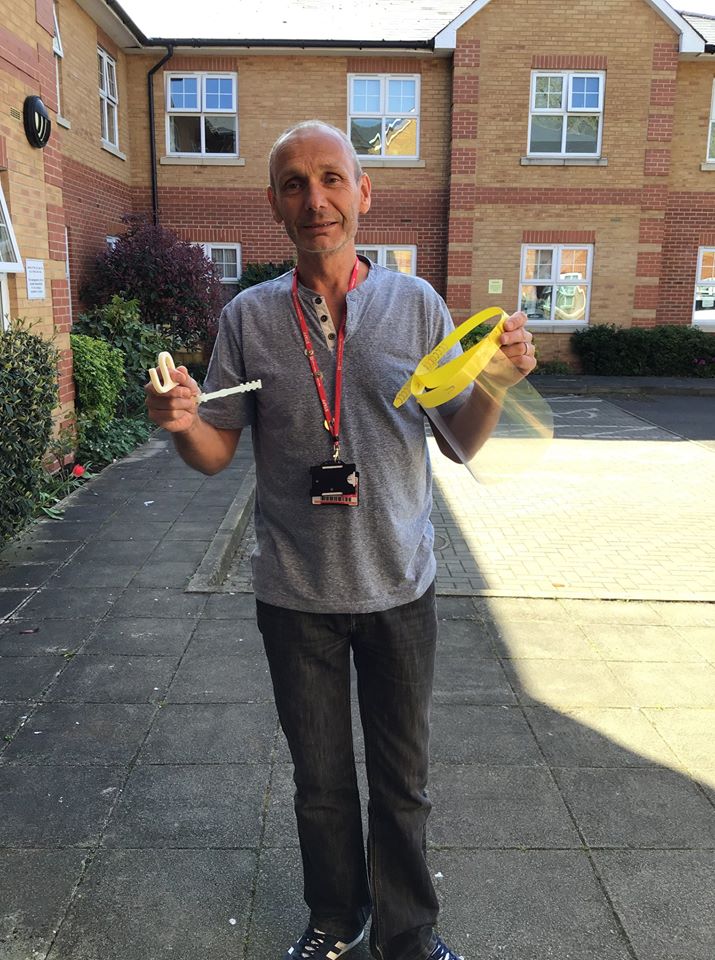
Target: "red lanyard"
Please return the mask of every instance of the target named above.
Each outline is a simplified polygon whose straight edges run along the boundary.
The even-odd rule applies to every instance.
[[[347,301],[337,338],[334,417],[329,407],[323,383],[323,375],[318,366],[309,332],[297,292],[297,268],[293,271],[292,288],[292,296],[294,308],[297,315],[305,346],[305,353],[308,358],[324,416],[324,423],[330,434],[334,449],[333,458],[338,461],[340,453],[339,436],[341,405],[343,358],[347,309]],[[357,283],[359,261],[356,257],[348,287],[348,293],[354,289]]]

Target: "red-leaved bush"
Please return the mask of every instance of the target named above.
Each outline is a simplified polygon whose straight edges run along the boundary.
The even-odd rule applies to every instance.
[[[200,247],[182,240],[169,230],[135,218],[126,217],[127,232],[119,238],[115,246],[97,256],[87,275],[80,292],[82,299],[89,308],[108,303],[114,294],[139,301],[142,322],[159,327],[168,326],[185,346],[194,346],[212,339],[223,303],[222,286],[213,264],[204,254]]]

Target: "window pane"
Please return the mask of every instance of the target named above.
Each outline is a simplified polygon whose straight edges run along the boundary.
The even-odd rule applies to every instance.
[[[176,153],[201,153],[200,116],[187,116],[171,115],[170,120],[170,151]]]
[[[708,159],[714,161],[715,161],[715,120],[710,127],[710,133],[709,150]]]
[[[108,139],[107,122],[107,101],[103,99],[100,99],[101,134],[102,139],[106,140]]]
[[[703,250],[701,267],[698,280],[708,282],[715,278],[715,250]]]
[[[586,319],[587,287],[582,285],[563,285],[556,288],[556,296],[554,314],[554,319],[572,322],[582,321]]]
[[[562,251],[559,275],[559,279],[588,279],[587,275],[588,259],[588,250],[584,249],[568,249]]]
[[[357,252],[370,260],[375,263],[378,263],[379,253],[378,248],[362,247],[357,247]]]
[[[412,274],[412,251],[408,249],[387,249],[385,256],[385,267],[396,272],[407,274]]]
[[[106,138],[108,141],[116,146],[118,141],[116,122],[116,108],[114,104],[109,101],[106,102],[107,112],[107,134]]]
[[[391,113],[406,114],[415,113],[416,109],[416,82],[413,80],[397,79],[388,81],[388,89],[387,112]]]
[[[350,135],[352,144],[359,155],[380,155],[382,148],[382,123],[380,118],[373,119],[352,119]]]
[[[696,295],[694,315],[694,320],[705,321],[715,321],[715,277],[713,277],[713,283],[708,285],[698,285],[696,288]]]
[[[4,220],[1,209],[0,212],[0,261],[5,263],[14,262],[16,258],[13,249],[8,228]]]
[[[233,110],[233,83],[231,78],[213,77],[207,77],[205,83],[205,109],[210,110]]]
[[[535,98],[534,105],[536,109],[561,109],[563,104],[563,77],[549,76],[540,76],[536,78]]]
[[[529,150],[533,153],[560,153],[562,144],[563,116],[548,116],[534,114],[532,117],[530,146]]]
[[[520,309],[524,312],[530,320],[551,320],[551,301],[553,290],[552,286],[542,286],[524,285],[521,289],[521,296]]]
[[[198,98],[198,81],[196,77],[170,78],[170,109],[199,109]]]
[[[573,109],[599,109],[599,103],[600,79],[597,77],[576,76],[572,78],[572,86],[571,105]]]
[[[102,55],[98,51],[98,83],[100,91],[105,92],[105,83],[104,76],[103,59]]]
[[[107,68],[107,91],[109,96],[115,101],[117,100],[116,79],[115,64],[108,59],[106,64]]]
[[[385,145],[384,154],[388,156],[415,156],[417,152],[417,120],[408,118],[385,118]]]
[[[221,279],[237,279],[237,251],[232,248],[211,247],[211,258]]]
[[[598,144],[599,116],[567,116],[566,153],[597,154]]]
[[[526,255],[526,260],[524,278],[526,280],[552,280],[554,250],[548,249],[528,249]]]
[[[207,154],[226,153],[236,153],[236,117],[224,115],[208,115],[204,117],[205,127],[205,150]]]
[[[354,78],[352,82],[352,112],[365,113],[379,113],[381,110],[380,95],[380,81],[377,79],[368,79]]]

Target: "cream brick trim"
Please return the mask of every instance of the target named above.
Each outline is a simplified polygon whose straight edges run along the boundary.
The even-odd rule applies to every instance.
[[[101,148],[106,151],[124,161],[127,159],[126,155],[116,147],[102,139],[101,144]]]
[[[56,123],[60,126],[66,129],[71,129],[71,124],[69,120],[62,116],[58,114],[56,117]]]
[[[562,324],[542,323],[531,320],[527,320],[527,328],[533,332],[544,333],[573,333],[579,330],[589,327],[589,322],[579,323],[566,323]]]
[[[206,157],[202,156],[192,157],[186,157],[162,156],[159,160],[159,164],[166,165],[232,166],[245,166],[246,162],[245,158],[237,157]]]
[[[608,166],[608,158],[561,158],[529,157],[520,157],[520,165],[525,166]]]
[[[360,158],[361,167],[366,168],[426,168],[426,161],[417,159],[385,158]]]
[[[709,161],[701,164],[700,169],[703,171],[715,171],[715,161]]]

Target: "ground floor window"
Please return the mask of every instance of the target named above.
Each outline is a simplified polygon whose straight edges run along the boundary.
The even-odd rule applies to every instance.
[[[525,312],[531,322],[574,324],[588,324],[593,252],[592,245],[575,246],[567,245],[522,245],[520,289],[520,309]]]
[[[693,317],[693,322],[696,326],[701,323],[715,324],[715,247],[703,247],[699,248],[696,281]]]
[[[416,275],[416,247],[409,245],[360,245],[356,248],[358,254],[366,257],[377,264],[393,271],[412,275]]]
[[[0,272],[0,330],[8,329],[10,325],[10,315],[9,292],[8,287],[7,274]]]
[[[212,261],[224,290],[225,303],[233,298],[239,291],[238,284],[241,274],[241,244],[224,244],[202,243],[206,257]]]

